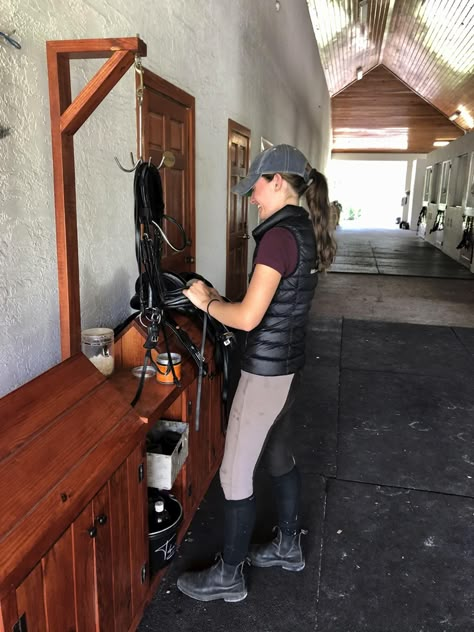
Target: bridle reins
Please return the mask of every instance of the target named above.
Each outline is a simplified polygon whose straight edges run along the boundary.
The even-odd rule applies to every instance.
[[[139,309],[139,321],[147,330],[147,338],[144,345],[145,355],[137,391],[130,405],[135,406],[142,393],[148,365],[152,365],[156,370],[161,372],[151,353],[156,346],[161,331],[174,384],[180,386],[172,361],[167,330],[171,331],[195,362],[198,368],[197,402],[195,416],[195,428],[199,430],[200,402],[202,380],[208,373],[208,366],[204,356],[206,335],[209,334],[215,345],[219,345],[223,375],[222,399],[226,402],[229,371],[229,351],[235,339],[234,334],[223,325],[196,309],[182,291],[188,282],[194,278],[203,278],[193,274],[181,275],[163,270],[161,264],[164,243],[177,252],[181,252],[189,245],[184,229],[179,222],[164,213],[163,187],[159,170],[150,162],[141,161],[136,167],[134,181],[134,192],[135,248],[138,267],[138,278],[136,286],[137,296],[132,299],[131,304]],[[189,336],[177,323],[170,313],[171,310],[198,316],[202,321],[202,339],[200,349],[196,346]],[[182,244],[177,246],[169,241],[164,228],[166,222],[173,224],[182,236]]]

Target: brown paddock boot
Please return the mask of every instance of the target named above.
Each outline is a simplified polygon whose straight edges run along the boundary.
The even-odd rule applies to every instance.
[[[186,572],[179,577],[177,581],[177,586],[180,591],[191,598],[201,601],[210,601],[221,599],[227,602],[237,602],[246,598],[247,594],[247,590],[243,570],[244,561],[237,566],[226,564],[219,553],[216,563],[209,568],[202,571],[190,572]]]
[[[283,534],[279,527],[275,527],[276,535],[274,539],[270,542],[252,547],[249,557],[252,565],[258,567],[271,567],[276,566],[291,571],[300,571],[304,569],[305,563],[301,545],[301,534],[306,535],[308,531],[301,529],[294,535],[289,535]]]

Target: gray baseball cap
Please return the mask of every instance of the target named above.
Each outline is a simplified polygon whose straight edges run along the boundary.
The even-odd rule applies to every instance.
[[[293,174],[301,176],[305,182],[309,182],[310,177],[311,167],[303,153],[296,148],[286,144],[281,144],[269,148],[260,153],[253,161],[246,177],[244,178],[232,188],[232,192],[242,196],[247,195],[251,190],[261,175],[267,174],[282,173]]]

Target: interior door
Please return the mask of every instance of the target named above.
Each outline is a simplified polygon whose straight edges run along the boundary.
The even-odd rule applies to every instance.
[[[195,98],[145,69],[144,74],[143,127],[144,159],[151,158],[155,165],[160,165],[164,151],[172,151],[175,163],[171,166],[163,166],[160,170],[164,190],[165,214],[170,216],[183,226],[186,236],[186,245],[184,251],[176,252],[164,242],[162,268],[178,272],[195,271],[195,186],[194,163],[195,147],[194,134]],[[183,246],[183,237],[179,229],[173,223],[165,221],[163,228],[170,243],[178,247]]]
[[[231,188],[247,174],[249,165],[250,143],[250,130],[229,119],[228,132],[228,167],[227,190],[227,251],[226,274],[226,296],[233,301],[239,300],[244,296],[247,286],[248,232],[248,197],[241,197],[231,193]]]

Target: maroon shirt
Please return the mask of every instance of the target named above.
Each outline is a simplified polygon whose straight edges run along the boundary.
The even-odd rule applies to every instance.
[[[298,250],[296,240],[291,231],[285,228],[275,227],[268,230],[263,236],[260,242],[255,260],[255,264],[262,264],[271,267],[280,273],[283,278],[290,276],[295,271],[298,260]]]

